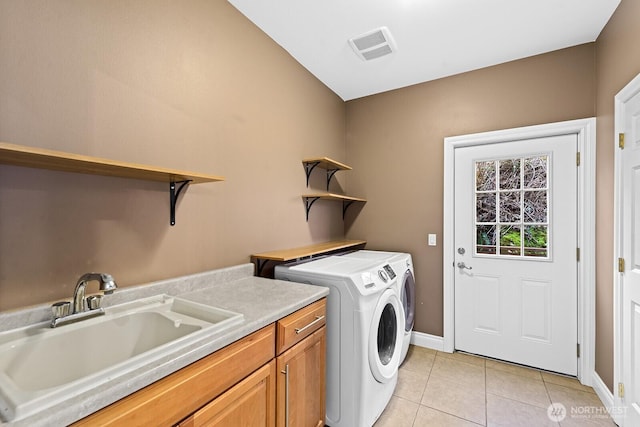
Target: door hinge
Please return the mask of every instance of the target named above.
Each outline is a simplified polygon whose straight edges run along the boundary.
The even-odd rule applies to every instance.
[[[618,258],[618,272],[623,273],[624,273],[625,269],[625,262],[624,258]]]
[[[623,133],[619,133],[619,148],[624,149],[625,145],[625,134]]]
[[[580,345],[581,344],[577,343],[577,357],[580,358]]]
[[[618,395],[620,398],[624,398],[624,385],[623,383],[619,383],[618,386]]]
[[[576,251],[576,255],[578,263],[580,260],[580,248],[577,248]]]
[[[577,152],[576,155],[576,162],[577,166],[580,166],[581,162],[581,159],[580,152]]]

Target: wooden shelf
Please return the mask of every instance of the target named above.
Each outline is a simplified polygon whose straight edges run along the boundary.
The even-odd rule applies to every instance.
[[[117,177],[169,183],[170,197],[170,224],[175,225],[175,207],[178,196],[185,186],[190,183],[194,184],[223,181],[224,177],[183,171],[125,162],[111,160],[95,157],[24,146],[0,142],[0,163],[17,166],[45,169],[59,171]],[[181,184],[177,190],[175,184]]]
[[[251,255],[251,259],[257,262],[257,274],[260,275],[267,261],[285,262],[327,253],[345,249],[349,249],[358,246],[367,244],[365,240],[338,240],[320,243],[302,247],[265,252]]]
[[[324,200],[342,201],[361,202],[365,202],[368,200],[361,198],[343,195],[332,193],[326,193],[322,193],[306,194],[301,196],[304,198],[316,198]]]
[[[353,170],[350,166],[327,157],[319,157],[317,158],[311,158],[303,159],[302,162],[305,168],[306,175],[306,179],[307,187],[309,186],[309,181],[310,175],[314,168],[319,167],[326,170],[327,178],[326,180],[327,190],[329,190],[329,185],[332,178],[337,171],[348,170]]]
[[[309,212],[311,207],[317,200],[321,200],[342,201],[343,205],[343,218],[344,218],[346,211],[351,204],[355,202],[360,202],[365,203],[368,201],[366,199],[338,194],[326,192],[324,193],[305,194],[301,196],[305,200],[306,212],[306,217],[308,222]]]
[[[223,177],[190,172],[111,160],[44,149],[24,146],[0,142],[0,163],[28,167],[78,173],[128,178],[169,183],[172,182],[189,181],[194,184],[210,182],[224,181]]]
[[[265,252],[251,255],[252,258],[257,259],[263,259],[284,262],[307,257],[343,249],[347,249],[355,246],[367,244],[365,240],[338,240],[336,241],[325,242],[307,246],[289,249]]]
[[[352,167],[327,157],[319,157],[317,158],[311,158],[303,159],[302,162],[304,164],[313,164],[315,163],[317,167],[328,170],[333,170],[331,169],[340,170],[352,170]]]

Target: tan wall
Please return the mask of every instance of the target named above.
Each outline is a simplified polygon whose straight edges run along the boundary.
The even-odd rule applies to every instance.
[[[324,154],[350,163],[355,171],[338,175],[333,189],[348,188],[348,193],[369,198],[367,205],[351,207],[347,214],[346,237],[368,239],[370,248],[413,253],[418,281],[417,331],[442,335],[442,197],[443,137],[593,116],[597,91],[598,140],[597,177],[597,341],[596,370],[610,388],[613,382],[612,313],[613,96],[640,71],[640,57],[631,54],[640,34],[633,20],[640,15],[640,3],[624,0],[596,43],[584,45],[357,100],[345,104],[225,1],[125,1],[93,2],[50,0],[0,3],[0,141],[224,175],[227,182],[190,187],[179,204],[176,227],[168,226],[168,195],[165,186],[154,183],[0,166],[0,311],[70,296],[76,277],[89,270],[111,272],[123,286],[246,262],[250,253],[342,237],[343,225],[338,205],[316,203],[306,224],[300,194],[306,190],[300,158]],[[437,233],[438,247],[426,246],[427,233]],[[312,179],[313,187],[323,187],[318,173]]]
[[[640,2],[633,0],[623,0],[597,40],[596,45],[597,103],[597,210],[596,214],[597,222],[596,238],[597,242],[597,275],[596,326],[597,343],[596,352],[596,370],[607,386],[613,390],[613,264],[613,255],[614,155],[616,144],[614,136],[614,96],[640,72],[640,56],[637,52],[637,47],[640,40],[640,28],[637,24],[640,16]]]
[[[226,176],[227,182],[191,186],[179,203],[176,227],[169,227],[168,186],[142,181],[69,174],[0,165],[0,311],[70,296],[77,278],[86,271],[111,272],[121,287],[246,262],[251,253],[343,237],[344,228],[339,205],[318,202],[306,223],[301,195],[306,189],[301,158],[325,155],[345,160],[345,104],[226,1],[193,0],[99,1],[0,1],[0,141]],[[322,187],[320,175],[313,182]]]
[[[347,160],[354,168],[349,177],[349,192],[369,199],[355,221],[348,217],[346,237],[368,239],[367,248],[410,252],[413,256],[417,283],[417,299],[416,330],[438,336],[443,334],[442,222],[443,208],[443,138],[451,136],[595,116],[594,44],[591,43],[369,97],[347,103]],[[426,246],[428,233],[437,233],[437,247]]]

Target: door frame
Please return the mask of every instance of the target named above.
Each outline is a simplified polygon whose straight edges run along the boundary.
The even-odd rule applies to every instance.
[[[625,86],[614,98],[614,132],[613,139],[615,152],[614,157],[614,230],[613,279],[614,291],[613,312],[614,346],[614,381],[613,388],[614,408],[621,408],[612,412],[612,416],[616,422],[620,424],[624,421],[622,416],[624,405],[623,399],[620,398],[617,385],[623,381],[622,374],[623,359],[622,348],[622,327],[623,315],[622,274],[617,271],[618,258],[623,256],[623,250],[621,237],[622,227],[622,211],[621,207],[622,189],[622,158],[623,150],[618,149],[618,134],[624,132],[625,114],[625,104],[632,98],[640,92],[640,73]]]
[[[596,118],[589,118],[451,137],[444,138],[444,195],[443,250],[443,350],[447,352],[453,352],[455,343],[454,288],[455,279],[454,216],[454,205],[455,149],[464,147],[508,142],[518,140],[573,134],[577,135],[580,165],[577,169],[578,223],[577,243],[580,250],[577,279],[578,283],[578,327],[577,336],[580,347],[580,356],[578,360],[578,378],[582,384],[592,386],[595,369],[595,176],[596,154]]]

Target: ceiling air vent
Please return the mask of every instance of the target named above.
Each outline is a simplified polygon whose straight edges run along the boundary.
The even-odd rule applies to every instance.
[[[382,27],[366,33],[354,38],[348,40],[355,53],[362,59],[366,61],[372,60],[392,53],[396,50],[395,44],[391,35],[386,27]]]

